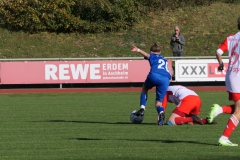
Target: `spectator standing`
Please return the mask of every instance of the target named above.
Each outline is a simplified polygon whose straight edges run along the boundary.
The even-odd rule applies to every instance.
[[[176,57],[180,57],[184,55],[183,47],[185,44],[185,40],[184,36],[180,33],[180,29],[177,25],[176,27],[175,25],[174,30],[175,33],[172,35],[170,43],[172,47],[173,56]]]

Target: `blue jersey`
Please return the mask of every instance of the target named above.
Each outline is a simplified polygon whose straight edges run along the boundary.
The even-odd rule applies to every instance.
[[[168,62],[166,58],[161,55],[157,54],[149,54],[149,56],[148,60],[150,64],[151,70],[150,68],[150,73],[155,73],[160,74],[169,78],[170,80],[171,78],[171,76],[168,69]]]

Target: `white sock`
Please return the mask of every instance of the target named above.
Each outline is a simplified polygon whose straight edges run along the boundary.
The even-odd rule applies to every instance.
[[[145,106],[143,105],[141,105],[140,108],[145,110]]]
[[[217,117],[218,115],[223,113],[222,107],[219,107],[215,113],[214,112],[213,118]]]
[[[228,140],[228,137],[225,136],[221,136],[219,140]]]

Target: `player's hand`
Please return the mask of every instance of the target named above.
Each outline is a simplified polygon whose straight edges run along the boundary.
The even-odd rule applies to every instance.
[[[218,70],[218,71],[222,72],[223,69],[224,71],[224,64],[222,62],[220,65],[219,63]]]
[[[139,49],[135,46],[134,45],[131,49],[132,52],[137,52],[138,50]]]

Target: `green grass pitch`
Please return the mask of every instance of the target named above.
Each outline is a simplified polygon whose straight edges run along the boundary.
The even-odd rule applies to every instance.
[[[13,94],[4,94],[0,95],[0,115],[1,119],[0,124],[1,129],[0,140],[0,159],[15,160],[21,159],[26,160],[44,159],[65,160],[75,159],[84,160],[171,160],[181,160],[194,159],[198,160],[239,159],[240,156],[239,147],[223,147],[217,146],[217,142],[223,131],[230,115],[221,115],[216,118],[218,125],[192,125],[170,126],[156,126],[157,113],[154,108],[155,93],[150,91],[143,124],[130,124],[129,116],[132,111],[139,108],[139,103],[140,93],[136,92],[129,92],[119,93],[109,92],[107,93],[57,93]],[[205,118],[210,110],[211,104],[216,103],[221,105],[232,104],[228,100],[228,94],[224,91],[199,91],[198,93],[202,99],[203,104],[200,116]],[[240,144],[240,130],[238,127],[229,139],[233,142]],[[166,116],[170,114],[175,107],[173,104],[169,104],[167,109]]]

